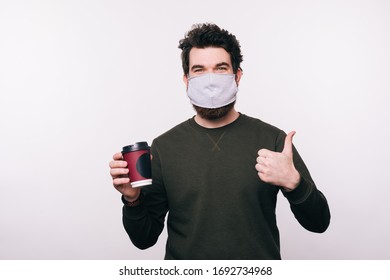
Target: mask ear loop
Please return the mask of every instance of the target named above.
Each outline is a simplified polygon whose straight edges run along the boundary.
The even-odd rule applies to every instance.
[[[187,80],[187,84],[185,85],[187,85],[186,90],[188,91],[190,80],[193,78],[189,75],[191,74],[189,72],[186,76]]]
[[[235,74],[234,72],[235,76],[235,80],[238,88],[239,84],[239,81],[244,73],[243,72],[242,68],[240,67],[239,66],[237,70]],[[240,72],[241,74],[241,76],[239,80],[237,80],[237,76],[238,78],[237,73]]]

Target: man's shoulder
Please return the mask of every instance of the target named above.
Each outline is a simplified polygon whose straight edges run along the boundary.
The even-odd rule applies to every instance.
[[[169,140],[173,137],[176,137],[183,134],[185,135],[188,131],[189,127],[190,129],[189,119],[186,120],[178,124],[160,135],[154,139],[154,142],[158,142],[162,141]]]
[[[277,127],[266,122],[262,120],[256,118],[245,116],[241,132],[241,135],[246,135],[243,138],[247,143],[249,145],[253,144],[257,147],[265,148],[274,151],[278,151],[280,143],[284,143],[285,132]]]
[[[265,131],[266,132],[279,134],[282,130],[277,127],[258,118],[256,118],[243,114],[242,113],[243,122],[242,122],[244,126],[247,126],[251,128],[252,129]]]

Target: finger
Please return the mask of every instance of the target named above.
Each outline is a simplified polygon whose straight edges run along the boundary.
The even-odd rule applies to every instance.
[[[113,156],[114,161],[115,160],[119,160],[123,159],[122,153],[121,152],[117,152],[119,153],[115,153]]]
[[[266,183],[270,183],[270,181],[269,176],[265,173],[259,172],[258,175],[261,180]]]
[[[267,158],[269,157],[273,157],[274,152],[271,151],[267,149],[261,149],[258,151],[258,155],[261,157]]]
[[[129,169],[123,168],[115,168],[110,170],[110,173],[113,178],[115,177],[115,178],[121,175],[125,175],[129,173]]]
[[[111,161],[109,164],[110,168],[123,168],[127,167],[127,162],[122,160],[114,160],[116,161]]]
[[[129,183],[130,181],[131,180],[127,177],[122,177],[124,178],[115,178],[113,181],[114,186],[117,186]]]
[[[257,156],[256,162],[259,164],[266,166],[268,161],[269,160],[265,157],[259,156],[258,158]]]
[[[261,164],[257,164],[256,163],[255,168],[259,173],[265,173],[267,169],[267,167]]]
[[[284,146],[282,153],[288,155],[292,157],[292,152],[293,148],[292,144],[293,136],[294,136],[296,132],[294,131],[292,131],[286,136]]]

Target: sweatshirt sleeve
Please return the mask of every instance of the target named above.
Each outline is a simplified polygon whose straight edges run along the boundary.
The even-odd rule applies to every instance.
[[[330,210],[326,199],[322,192],[318,190],[305,164],[294,146],[293,148],[293,160],[295,167],[301,175],[301,181],[297,188],[289,192],[282,190],[282,192],[289,202],[291,210],[298,221],[304,228],[310,231],[320,233],[324,232],[328,228],[330,221]],[[278,136],[277,143],[277,151],[282,151],[286,134],[281,131]]]
[[[159,154],[156,145],[152,144],[151,152],[152,156],[152,178],[153,182],[152,185],[142,187],[141,191],[143,196],[141,204],[132,207],[125,205],[123,207],[123,225],[133,244],[140,249],[147,249],[155,244],[164,227],[165,218],[168,208],[167,198],[162,178],[161,165]]]

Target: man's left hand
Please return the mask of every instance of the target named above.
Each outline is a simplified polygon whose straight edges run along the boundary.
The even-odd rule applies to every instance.
[[[280,153],[271,151],[267,149],[262,149],[258,151],[257,163],[255,167],[261,180],[267,183],[274,185],[279,186],[283,188],[287,191],[291,191],[295,189],[300,183],[301,177],[299,173],[296,169],[293,162],[293,154],[292,139],[295,134],[295,131],[292,131],[286,136],[283,151]]]

